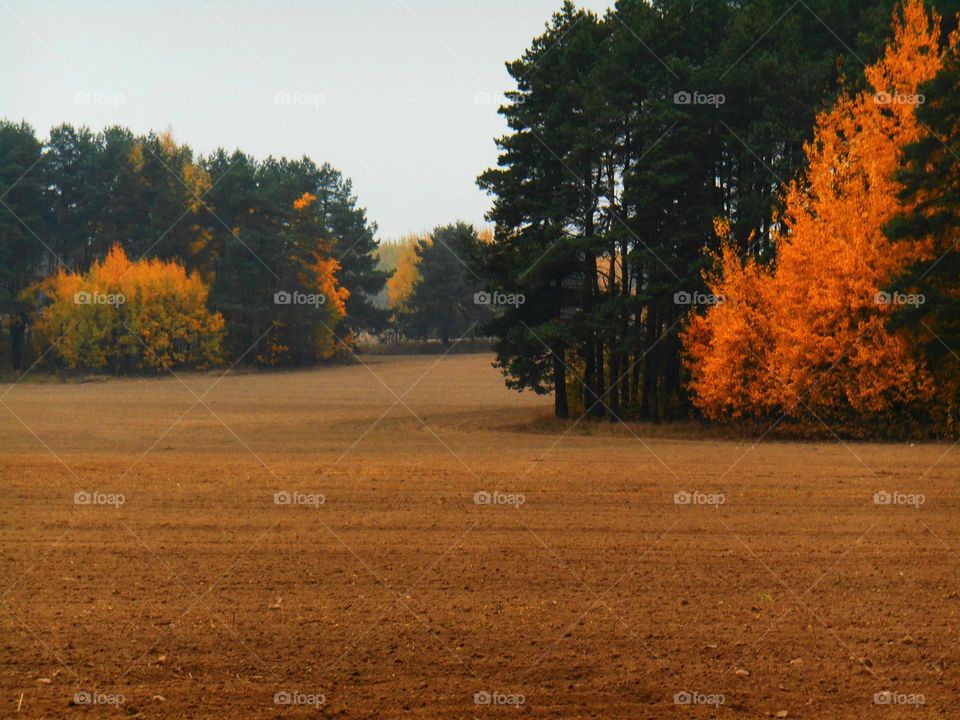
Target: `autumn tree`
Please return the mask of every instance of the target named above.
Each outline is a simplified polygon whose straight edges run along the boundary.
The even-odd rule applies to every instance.
[[[419,245],[429,243],[429,236],[419,237],[415,235],[410,235],[393,244],[392,248],[394,253],[393,264],[393,273],[387,282],[388,306],[391,310],[397,311],[403,309],[415,286],[420,281],[421,277],[418,267],[419,259],[417,251]]]
[[[273,327],[262,351],[258,353],[258,360],[265,364],[303,364],[318,359],[328,358],[344,348],[351,338],[337,335],[338,324],[345,317],[349,291],[340,285],[338,275],[342,265],[332,256],[333,240],[325,234],[322,219],[316,214],[318,197],[306,191],[292,202],[293,217],[277,241],[287,260],[273,295],[271,318]]]
[[[889,332],[885,325],[890,309],[880,293],[912,260],[927,253],[923,242],[892,244],[883,233],[884,224],[911,206],[898,196],[901,186],[896,176],[905,147],[925,134],[916,116],[918,88],[937,73],[944,56],[939,44],[939,16],[927,14],[920,0],[908,0],[894,20],[894,36],[881,59],[866,69],[867,91],[842,95],[830,109],[818,116],[813,141],[806,145],[807,172],[786,187],[784,216],[773,219],[777,263],[769,272],[748,259],[742,267],[730,246],[723,251],[721,272],[710,278],[710,289],[724,301],[691,318],[685,337],[694,401],[707,417],[784,414],[817,423],[843,422],[865,417],[896,416],[929,397],[931,385],[923,366],[915,358],[904,335]],[[743,344],[736,336],[744,331],[751,342]]]
[[[223,318],[207,309],[208,287],[196,273],[188,274],[182,265],[157,259],[131,261],[117,244],[102,261],[97,261],[83,274],[62,270],[24,292],[37,297],[41,306],[33,326],[38,353],[51,358],[61,368],[111,369],[119,372],[139,370],[168,370],[183,367],[208,367],[222,362]]]

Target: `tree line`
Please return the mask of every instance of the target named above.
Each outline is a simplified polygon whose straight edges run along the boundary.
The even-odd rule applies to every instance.
[[[203,157],[165,131],[138,135],[120,126],[96,132],[66,124],[53,128],[43,141],[28,124],[0,120],[0,258],[0,309],[6,357],[13,368],[24,368],[35,356],[65,367],[90,364],[82,359],[108,357],[97,351],[80,355],[61,352],[66,345],[105,344],[112,337],[96,319],[103,319],[102,309],[70,300],[62,288],[90,281],[92,269],[101,283],[109,281],[99,264],[116,247],[115,264],[126,267],[99,291],[117,296],[124,274],[151,276],[140,264],[156,262],[183,266],[182,290],[193,276],[203,283],[218,351],[212,354],[228,361],[271,365],[307,363],[347,348],[358,333],[383,330],[388,314],[372,302],[388,276],[377,268],[375,226],[358,205],[349,180],[328,164],[318,165],[309,158],[258,160],[240,150],[214,152]],[[123,327],[151,349],[150,327]],[[178,281],[164,283],[168,299],[177,297]],[[154,267],[152,275],[178,276]],[[58,344],[63,334],[82,336]],[[152,364],[146,356],[135,367]]]

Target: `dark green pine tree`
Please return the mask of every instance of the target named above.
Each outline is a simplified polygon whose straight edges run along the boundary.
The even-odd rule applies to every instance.
[[[144,187],[134,162],[136,138],[129,129],[117,125],[106,129],[97,136],[98,152],[95,187],[98,191],[97,205],[98,210],[93,219],[93,234],[89,246],[89,254],[85,261],[85,268],[96,258],[102,258],[114,243],[119,243],[132,259],[140,256],[135,250],[141,238],[150,234],[146,231],[143,194]]]
[[[58,259],[75,271],[86,269],[91,257],[90,251],[94,233],[94,222],[102,213],[102,194],[98,175],[99,149],[96,136],[86,127],[75,128],[67,123],[51,129],[43,163],[44,179],[51,216],[49,244]],[[51,254],[49,265],[51,272],[57,261]]]
[[[900,179],[904,184],[902,198],[915,206],[912,211],[893,220],[885,229],[892,240],[910,242],[925,238],[933,239],[933,256],[910,266],[904,274],[893,281],[890,290],[924,294],[925,303],[917,305],[903,305],[892,317],[892,327],[908,328],[934,376],[938,394],[937,423],[953,436],[960,432],[960,54],[955,49],[938,75],[921,89],[926,102],[917,109],[918,120],[930,132],[919,141],[907,147]]]
[[[526,303],[497,313],[487,326],[487,331],[497,337],[494,348],[509,387],[554,393],[556,416],[568,416],[567,374],[581,386],[588,409],[602,408],[602,359],[597,359],[598,338],[589,314],[599,291],[596,281],[598,245],[603,242],[601,223],[602,147],[595,141],[596,127],[587,110],[596,91],[595,66],[605,38],[605,29],[596,16],[565,2],[541,36],[535,38],[523,57],[506,65],[518,88],[508,95],[508,103],[500,109],[512,132],[497,141],[500,152],[498,167],[481,174],[478,184],[493,195],[493,206],[487,217],[495,223],[494,243],[486,249],[480,268],[492,291],[524,294]]]
[[[41,278],[48,271],[47,252],[43,243],[49,243],[49,209],[45,201],[42,147],[31,126],[24,122],[17,124],[0,119],[0,227],[0,319],[5,331],[5,351],[14,369],[22,369],[25,355],[24,339],[32,304],[20,298],[20,294],[33,282]]]
[[[387,311],[376,306],[374,300],[384,287],[389,274],[377,268],[376,224],[369,221],[364,208],[358,206],[351,181],[327,163],[318,168],[307,158],[303,159],[305,171],[310,181],[309,191],[315,195],[319,221],[336,244],[332,254],[342,266],[337,276],[341,284],[351,292],[346,304],[347,316],[344,322],[345,329],[355,332],[379,332],[386,328],[389,316]]]
[[[423,241],[416,247],[420,279],[414,287],[400,320],[405,336],[416,338],[439,338],[445,346],[464,335],[473,335],[484,317],[486,308],[479,293],[482,284],[471,268],[478,254],[479,239],[473,226],[460,222],[454,224],[435,228],[429,242]]]
[[[227,331],[225,349],[230,357],[250,363],[269,339],[268,335],[272,328],[273,293],[283,289],[280,269],[273,266],[273,259],[267,251],[269,242],[276,234],[275,207],[268,194],[273,190],[254,158],[238,150],[229,154],[221,148],[204,160],[204,167],[210,175],[213,186],[205,198],[208,208],[204,221],[211,238],[211,263],[208,269],[213,279],[210,297],[211,306],[223,314]]]

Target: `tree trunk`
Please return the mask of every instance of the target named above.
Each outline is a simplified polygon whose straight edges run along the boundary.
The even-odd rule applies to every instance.
[[[656,335],[657,324],[655,304],[651,303],[647,309],[646,338],[646,346],[647,350],[644,360],[643,392],[640,411],[641,419],[659,423],[659,415],[657,391],[657,374],[658,370],[653,347],[657,340]]]
[[[582,393],[582,399],[584,406],[584,411],[589,414],[597,400],[594,390],[596,383],[596,370],[595,355],[593,347],[594,341],[594,331],[588,328],[587,337],[584,341],[584,373]],[[594,279],[596,275],[596,260],[592,253],[588,251],[585,255],[584,262],[583,304],[585,314],[589,314],[593,304],[593,287],[595,283]]]
[[[10,331],[11,339],[11,364],[13,369],[18,371],[22,369],[23,340],[25,333],[25,323],[23,317],[19,315],[12,315]]]
[[[569,417],[569,413],[565,372],[564,357],[564,349],[562,345],[553,351],[554,396],[555,404],[555,415],[556,417],[565,419]]]
[[[593,416],[603,418],[606,413],[605,402],[604,397],[606,393],[605,387],[606,383],[605,378],[604,348],[602,338],[596,337],[594,344],[596,375],[596,383],[594,389],[595,396],[594,403],[590,413]]]

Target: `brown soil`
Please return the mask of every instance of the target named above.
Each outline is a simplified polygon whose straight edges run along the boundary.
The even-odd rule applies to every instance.
[[[0,716],[6,717],[272,718],[276,717],[419,718],[551,717],[558,718],[902,718],[960,718],[960,449],[947,444],[788,443],[679,439],[582,423],[569,432],[544,421],[550,399],[506,390],[488,355],[366,359],[367,365],[221,378],[203,374],[82,384],[31,383],[0,386],[0,564],[1,574]],[[124,495],[122,506],[74,504],[77,491]],[[923,505],[875,504],[874,494],[885,491],[924,495]],[[274,504],[278,491],[325,496],[316,506]],[[322,695],[315,705],[275,705],[277,692]],[[123,704],[74,704],[78,691],[123,697]],[[723,504],[675,504],[675,493],[696,491]],[[476,705],[476,693],[490,693],[521,705]],[[723,703],[677,705],[676,694],[697,691],[696,700]],[[894,704],[875,705],[876,692],[896,692]],[[495,504],[475,504],[477,492],[498,493]]]

